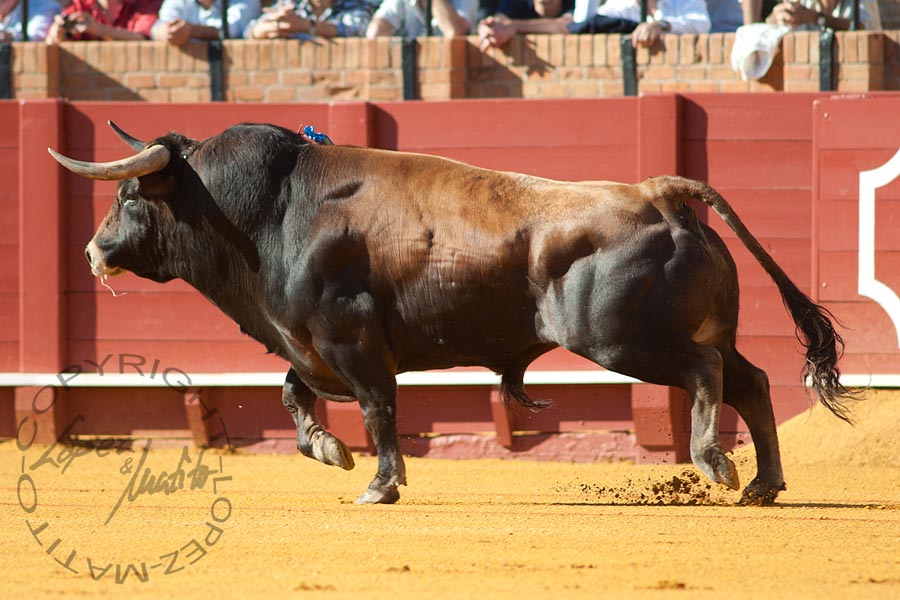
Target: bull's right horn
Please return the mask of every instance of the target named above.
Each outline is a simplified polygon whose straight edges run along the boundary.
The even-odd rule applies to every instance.
[[[107,122],[120,139],[122,140],[137,152],[139,152],[144,149],[146,143],[132,136],[120,128],[113,121],[109,120]]]
[[[168,165],[170,158],[170,151],[165,146],[155,145],[144,149],[132,157],[104,163],[96,163],[76,160],[64,156],[48,147],[48,151],[55,160],[64,167],[74,173],[96,180],[122,180],[142,176],[161,171]]]

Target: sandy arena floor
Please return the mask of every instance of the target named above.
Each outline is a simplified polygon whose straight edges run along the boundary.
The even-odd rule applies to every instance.
[[[856,408],[857,427],[850,428],[818,408],[783,425],[781,436],[788,488],[774,508],[733,507],[739,494],[695,478],[690,465],[655,466],[409,459],[409,485],[396,506],[357,506],[353,502],[375,472],[374,458],[358,458],[356,471],[346,472],[301,457],[205,453],[202,463],[214,473],[193,472],[198,455],[192,448],[182,470],[184,489],[171,493],[139,494],[139,485],[104,525],[140,462],[141,452],[79,456],[66,466],[58,447],[37,467],[46,446],[21,452],[13,441],[0,444],[0,479],[5,490],[0,528],[0,595],[4,598],[90,597],[183,598],[319,597],[324,598],[659,598],[800,598],[829,599],[900,598],[900,393],[877,392]],[[177,471],[181,450],[151,451],[145,465],[157,473]],[[735,454],[744,482],[752,475],[752,447]]]

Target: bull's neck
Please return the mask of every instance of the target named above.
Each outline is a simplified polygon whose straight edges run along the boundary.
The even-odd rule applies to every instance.
[[[266,318],[264,308],[260,304],[260,298],[265,296],[272,274],[272,265],[263,266],[260,254],[250,236],[237,237],[232,235],[226,243],[217,232],[206,232],[206,235],[194,236],[185,253],[190,260],[180,261],[181,268],[177,268],[177,276],[196,289],[239,325],[241,330],[266,346],[268,350],[277,353],[280,346],[279,337]]]

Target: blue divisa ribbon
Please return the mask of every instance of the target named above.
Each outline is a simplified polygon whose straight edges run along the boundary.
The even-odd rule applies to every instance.
[[[326,145],[333,145],[333,141],[325,134],[320,132],[316,132],[313,126],[308,125],[303,128],[302,132],[303,136],[316,143]]]

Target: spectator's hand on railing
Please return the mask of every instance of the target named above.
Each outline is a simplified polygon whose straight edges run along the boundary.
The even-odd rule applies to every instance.
[[[314,33],[312,21],[296,14],[293,5],[279,5],[266,10],[254,26],[250,33],[250,37],[257,39],[272,39],[282,37],[289,37],[297,33]]]
[[[56,44],[68,40],[68,35],[69,21],[68,17],[61,14],[56,14],[53,19],[44,40],[47,45]]]
[[[154,37],[159,41],[178,46],[182,46],[188,43],[192,36],[192,25],[183,19],[177,19],[165,23],[154,29]]]
[[[789,0],[780,3],[775,6],[765,21],[770,24],[794,26],[805,24],[816,23],[819,16],[818,12],[806,7],[799,2]]]
[[[657,21],[642,22],[636,27],[631,36],[632,44],[636,47],[651,47],[663,36],[663,30],[661,24]]]
[[[509,18],[504,15],[500,14],[498,15],[490,16],[482,20],[478,25],[479,46],[482,52],[492,47],[501,47],[507,44],[512,37],[516,34],[516,30]]]
[[[86,12],[73,12],[66,16],[65,21],[65,26],[68,32],[80,34],[90,34],[99,37],[103,37],[104,27],[95,21],[91,14]]]

